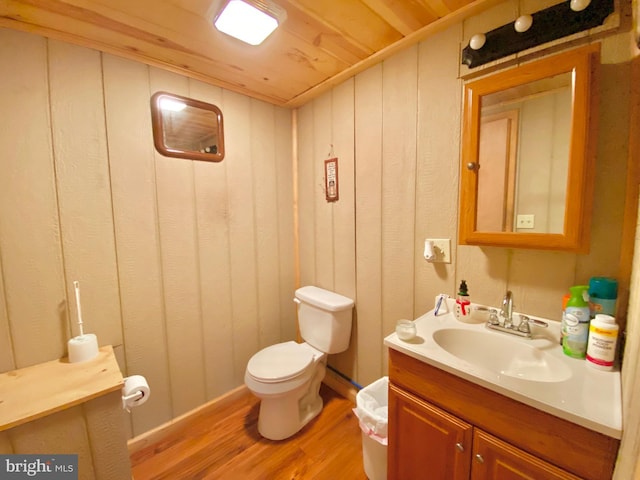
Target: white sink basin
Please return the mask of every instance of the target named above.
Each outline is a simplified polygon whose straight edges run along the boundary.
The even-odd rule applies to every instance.
[[[560,322],[548,318],[530,317],[549,323],[547,328],[532,326],[532,339],[486,329],[484,322],[460,322],[455,316],[455,299],[448,298],[436,316],[433,309],[414,320],[417,332],[414,338],[402,340],[394,331],[383,340],[388,347],[446,372],[524,404],[619,440],[622,434],[621,385],[619,371],[605,372],[587,366],[585,360],[572,358],[564,355],[558,341],[560,334]]]
[[[571,378],[572,370],[563,362],[538,347],[527,344],[526,340],[506,336],[509,334],[452,328],[444,328],[433,332],[432,336],[435,343],[452,355],[470,364],[484,368],[498,374],[534,382],[561,382]]]

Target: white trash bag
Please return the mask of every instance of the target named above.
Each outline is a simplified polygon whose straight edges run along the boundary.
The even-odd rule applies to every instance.
[[[359,391],[356,396],[356,407],[353,411],[358,418],[361,430],[368,436],[379,443],[386,446],[388,442],[387,438],[388,422],[388,387],[389,381],[387,376],[381,378]]]

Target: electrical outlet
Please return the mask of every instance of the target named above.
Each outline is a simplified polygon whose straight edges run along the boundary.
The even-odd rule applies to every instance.
[[[428,239],[424,240],[433,242],[433,248],[435,256],[434,263],[451,263],[450,239]]]
[[[534,227],[534,219],[535,215],[531,214],[521,214],[517,215],[517,225],[516,225],[518,229],[533,229]]]

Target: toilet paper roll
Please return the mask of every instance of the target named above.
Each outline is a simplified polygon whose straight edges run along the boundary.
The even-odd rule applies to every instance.
[[[70,339],[68,342],[68,357],[70,363],[75,363],[87,361],[95,358],[98,354],[98,344],[96,334],[85,334]]]
[[[124,385],[122,389],[122,396],[123,408],[128,411],[132,408],[142,405],[149,399],[150,393],[150,389],[145,377],[141,375],[132,375],[124,379]]]

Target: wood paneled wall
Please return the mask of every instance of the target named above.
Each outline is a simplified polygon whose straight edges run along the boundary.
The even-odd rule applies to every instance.
[[[3,118],[0,138],[0,372],[65,356],[68,337],[77,335],[73,280],[80,281],[85,331],[97,334],[100,345],[113,344],[124,375],[141,374],[147,378],[153,393],[146,404],[132,412],[132,435],[140,434],[241,385],[249,356],[268,344],[295,338],[293,199],[291,111],[136,62],[27,33],[0,29],[0,112]],[[149,98],[158,89],[215,103],[224,114],[227,154],[219,164],[162,157],[153,148]]]
[[[330,363],[363,386],[386,374],[386,350],[382,339],[393,331],[398,318],[415,318],[433,307],[434,297],[441,292],[454,296],[461,279],[468,281],[472,301],[498,307],[507,288],[513,291],[516,310],[560,320],[562,297],[571,285],[587,283],[591,275],[618,276],[623,219],[626,163],[629,131],[629,98],[630,80],[628,64],[619,63],[617,53],[629,42],[626,34],[603,39],[603,62],[601,84],[600,123],[591,249],[589,255],[489,247],[457,246],[459,148],[462,81],[459,60],[462,39],[469,37],[466,24],[458,24],[396,55],[301,108],[298,119],[299,171],[300,209],[299,213],[301,238],[300,259],[302,283],[313,283],[349,296],[355,290],[357,319],[350,351],[330,359]],[[340,162],[340,201],[327,205],[322,188],[322,161],[331,145]],[[422,255],[425,238],[451,238],[452,264],[427,264]],[[355,271],[341,278],[336,252],[353,251]],[[513,13],[511,2],[487,12],[499,18]],[[335,211],[349,210],[351,216],[336,220]],[[339,111],[340,125],[327,123]],[[355,206],[346,194],[350,188],[355,192]],[[356,232],[355,238],[341,233],[350,229]],[[353,171],[347,171],[354,153]]]

